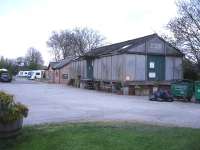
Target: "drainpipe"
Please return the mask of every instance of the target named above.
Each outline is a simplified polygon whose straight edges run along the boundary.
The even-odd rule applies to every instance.
[[[60,80],[60,73],[61,69],[59,69],[59,85],[61,83]]]

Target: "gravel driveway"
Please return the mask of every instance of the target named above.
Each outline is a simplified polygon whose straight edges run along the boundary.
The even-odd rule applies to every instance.
[[[177,102],[168,103],[166,102],[154,102],[148,101],[148,97],[136,96],[126,96],[100,92],[82,89],[75,88],[63,85],[50,84],[40,83],[32,81],[22,80],[17,79],[11,83],[0,83],[0,90],[6,91],[15,95],[17,101],[19,101],[27,105],[30,110],[29,115],[27,119],[25,119],[25,124],[35,124],[55,122],[61,122],[68,121],[72,122],[81,121],[124,121],[143,122],[153,124],[157,124],[198,128],[200,128],[200,104]]]

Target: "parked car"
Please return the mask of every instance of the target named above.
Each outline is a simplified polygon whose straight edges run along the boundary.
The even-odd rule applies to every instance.
[[[12,76],[7,72],[9,71],[0,71],[0,81],[3,82],[11,82],[12,80]]]

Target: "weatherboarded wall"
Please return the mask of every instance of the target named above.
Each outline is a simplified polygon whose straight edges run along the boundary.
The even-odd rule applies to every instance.
[[[117,55],[99,58],[94,60],[94,65],[93,63],[94,71],[94,79],[98,80],[111,81],[109,80],[116,81],[124,81],[127,79],[131,81],[142,81],[147,80],[146,72],[146,56],[144,55],[128,54],[124,54],[122,55]],[[167,56],[165,59],[166,63],[165,64],[166,69],[165,72],[165,80],[171,80],[182,79],[183,74],[182,65],[182,59],[181,57],[177,57]]]
[[[95,80],[112,81],[123,81],[127,80],[132,81],[143,81],[147,80],[146,61],[147,56],[145,55],[129,54],[123,54],[121,55],[117,55],[98,58],[94,59],[93,62],[93,76]],[[86,60],[80,60],[78,61],[74,61],[59,70],[55,70],[49,69],[48,73],[48,77],[50,82],[59,83],[68,83],[70,79],[77,79],[80,75],[81,79],[86,79],[87,77],[87,71]],[[182,65],[182,57],[166,56],[165,61],[165,80],[171,80],[182,79],[183,74]]]
[[[124,78],[125,66],[124,61],[125,55],[114,55],[116,56],[111,56],[99,58],[94,60],[93,62],[94,72],[94,79],[99,80],[109,81],[112,80],[123,80]]]
[[[138,81],[145,80],[145,61],[146,63],[145,56],[143,55],[128,54],[125,54],[121,55],[117,55],[99,58],[94,60],[94,79],[101,80],[110,81],[108,80],[119,81],[124,81],[128,78],[129,80],[133,80]]]
[[[146,61],[146,55],[127,54],[123,54],[121,55],[117,55],[98,58],[94,59],[93,64],[93,76],[95,80],[112,81],[123,81],[127,80],[132,81],[143,81],[147,80]],[[183,74],[182,69],[182,58],[180,57],[168,56],[165,59],[165,80],[171,80],[182,79]],[[79,75],[80,76],[82,80],[87,78],[87,71],[86,60],[81,60],[79,61],[75,61],[69,64],[69,78],[77,79]]]
[[[146,78],[146,57],[145,55],[141,55],[127,54],[126,56],[125,54],[126,69],[126,73],[125,71],[126,77],[128,76],[131,82],[132,81],[144,81]]]
[[[165,62],[166,66],[166,69],[165,74],[166,80],[171,80],[182,79],[183,74],[182,65],[182,58],[178,57],[167,57],[165,58],[166,64]]]
[[[146,44],[147,50],[148,53],[165,54],[165,43],[159,39],[157,38],[153,38],[149,40],[146,42],[147,46]]]
[[[69,64],[69,70],[70,74],[69,78],[71,79],[75,79],[78,78],[79,75],[81,78],[86,78],[86,70],[87,72],[86,67],[86,60],[80,60],[78,61],[74,61]]]

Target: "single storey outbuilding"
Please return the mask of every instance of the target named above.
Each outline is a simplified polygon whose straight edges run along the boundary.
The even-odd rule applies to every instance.
[[[71,58],[67,58],[62,60],[61,60],[58,62],[50,62],[48,68],[46,72],[46,79],[47,79],[49,83],[55,83],[59,84],[59,83],[63,84],[67,84],[69,82],[70,78],[70,74],[69,65],[68,65],[72,60]]]
[[[46,70],[45,71],[45,77],[48,81],[50,83],[55,83],[55,73],[54,68],[57,63],[58,65],[58,62],[50,62]]]
[[[54,66],[55,76],[55,83],[68,84],[70,79],[70,70],[69,65],[72,60],[71,58],[66,58],[62,60]]]

